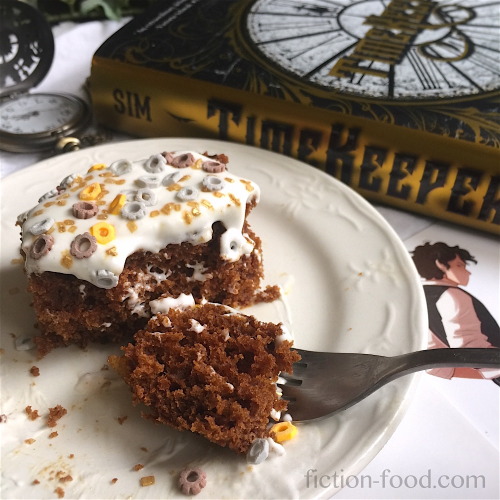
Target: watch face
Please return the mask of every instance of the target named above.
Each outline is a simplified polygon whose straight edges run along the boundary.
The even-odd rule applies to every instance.
[[[34,94],[25,96],[3,103],[0,107],[0,131],[16,134],[35,134],[56,131],[63,128],[74,121],[80,113],[80,107],[78,102],[60,95],[40,94]]]
[[[12,151],[28,151],[46,149],[50,148],[59,138],[69,135],[84,128],[88,123],[90,114],[87,105],[81,100],[75,96],[62,94],[27,94],[20,97],[9,99],[0,104],[0,148]]]
[[[393,100],[422,100],[477,95],[500,88],[500,50],[498,36],[500,28],[499,1],[483,0],[444,1],[416,0],[409,1],[395,0],[338,0],[334,1],[316,0],[301,2],[278,0],[257,0],[250,6],[246,19],[246,29],[254,49],[277,68],[302,81],[327,90],[335,89],[346,93]]]

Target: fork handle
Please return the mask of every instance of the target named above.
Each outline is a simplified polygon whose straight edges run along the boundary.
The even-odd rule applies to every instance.
[[[385,375],[391,378],[396,378],[400,376],[418,371],[436,367],[452,367],[489,368],[496,368],[500,369],[500,349],[496,348],[441,348],[418,351],[393,357],[390,372]]]

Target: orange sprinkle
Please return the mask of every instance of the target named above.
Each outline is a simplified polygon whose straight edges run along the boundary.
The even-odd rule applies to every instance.
[[[160,211],[156,210],[150,212],[150,217],[156,217],[160,215]]]
[[[141,486],[145,487],[146,486],[150,486],[155,484],[155,476],[145,476],[140,479],[140,482]]]
[[[73,263],[73,259],[68,250],[64,250],[66,251],[62,252],[61,265],[66,268],[69,269],[71,268]]]

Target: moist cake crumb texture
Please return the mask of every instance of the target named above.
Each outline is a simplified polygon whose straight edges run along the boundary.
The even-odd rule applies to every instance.
[[[300,358],[291,348],[291,342],[281,325],[260,322],[256,318],[238,313],[230,308],[216,304],[204,304],[180,310],[172,309],[166,314],[159,314],[151,319],[145,328],[135,335],[134,341],[123,348],[123,356],[110,356],[109,363],[121,375],[132,390],[134,401],[145,405],[150,410],[146,417],[181,430],[188,430],[201,435],[213,442],[242,454],[246,453],[257,438],[272,437],[269,430],[270,415],[286,410],[286,401],[282,400],[277,392],[276,382],[281,371],[291,371],[292,364]]]

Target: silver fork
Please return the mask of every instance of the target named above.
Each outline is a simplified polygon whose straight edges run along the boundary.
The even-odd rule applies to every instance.
[[[444,348],[419,351],[392,357],[365,354],[316,352],[296,349],[302,359],[293,365],[293,374],[280,373],[283,380],[277,385],[283,390],[282,397],[288,401],[288,411],[295,422],[319,419],[348,408],[360,401],[387,383],[400,377],[418,371],[438,367],[500,368],[500,349],[492,348]]]

